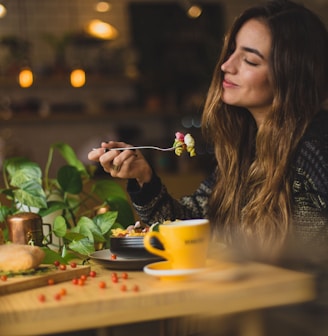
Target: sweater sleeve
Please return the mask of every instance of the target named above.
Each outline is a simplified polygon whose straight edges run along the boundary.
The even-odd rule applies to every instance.
[[[295,162],[295,170],[292,188],[294,200],[293,208],[294,226],[294,232],[298,240],[311,248],[306,250],[309,251],[316,249],[321,250],[321,247],[327,246],[328,238],[328,120],[327,113],[319,115],[301,141]]]
[[[129,180],[128,183],[127,189],[135,209],[143,222],[150,224],[167,220],[201,218],[205,218],[207,215],[207,207],[209,195],[210,195],[215,181],[215,173],[211,174],[207,179],[203,181],[192,195],[182,197],[181,199],[177,200],[172,197],[167,190],[166,186],[163,185],[160,178],[159,178],[154,171],[152,179],[149,183],[145,183],[141,189],[135,180]]]

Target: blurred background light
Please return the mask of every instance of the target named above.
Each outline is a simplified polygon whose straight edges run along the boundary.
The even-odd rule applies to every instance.
[[[106,40],[112,40],[117,38],[118,34],[118,32],[116,28],[109,24],[100,20],[93,20],[91,21],[90,21],[87,28],[87,32],[94,37]]]
[[[0,18],[2,18],[6,15],[7,11],[6,7],[2,4],[0,4]]]
[[[33,82],[33,74],[30,68],[25,68],[20,71],[18,81],[19,79],[19,85],[23,88],[27,88],[31,86],[32,86]]]
[[[189,17],[195,19],[193,18],[198,18],[202,13],[202,8],[200,6],[196,5],[191,5],[187,11],[187,13]]]
[[[105,1],[99,1],[95,6],[95,10],[98,12],[104,13],[110,11],[112,6],[111,4]]]
[[[85,71],[82,69],[75,69],[71,72],[70,77],[70,82],[72,86],[77,88],[81,87],[85,85],[86,79]]]

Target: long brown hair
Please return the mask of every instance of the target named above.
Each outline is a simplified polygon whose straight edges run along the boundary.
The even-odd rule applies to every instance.
[[[307,127],[327,97],[328,64],[328,40],[326,28],[317,16],[303,6],[287,1],[267,1],[261,5],[248,9],[237,18],[225,39],[221,55],[214,72],[203,113],[203,132],[214,144],[217,163],[217,182],[209,202],[209,217],[221,238],[226,241],[264,252],[279,250],[284,242],[292,222],[291,164],[296,148]],[[234,49],[236,35],[245,22],[255,17],[267,24],[272,36],[272,43],[270,59],[270,68],[274,95],[271,112],[264,124],[257,129],[255,121],[247,109],[224,104],[221,99],[223,75],[221,65],[227,60]]]

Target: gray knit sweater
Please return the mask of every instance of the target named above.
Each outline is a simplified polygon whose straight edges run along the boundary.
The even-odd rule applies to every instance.
[[[323,111],[316,116],[303,137],[300,143],[292,164],[293,217],[294,221],[293,229],[293,237],[314,246],[323,245],[328,246],[328,111]],[[142,221],[149,224],[170,219],[206,218],[208,199],[214,186],[216,177],[214,173],[201,183],[197,190],[191,195],[185,196],[178,200],[172,198],[158,176],[154,173],[151,181],[140,188],[135,180],[129,180],[127,189],[134,206]]]

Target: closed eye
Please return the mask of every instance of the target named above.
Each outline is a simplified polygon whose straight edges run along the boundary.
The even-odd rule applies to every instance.
[[[258,63],[255,63],[250,61],[245,58],[244,61],[246,63],[252,66],[258,66]]]

